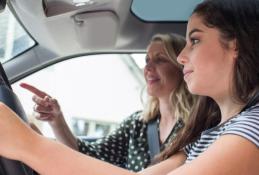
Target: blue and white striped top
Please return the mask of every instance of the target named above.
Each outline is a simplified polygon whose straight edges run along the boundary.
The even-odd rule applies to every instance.
[[[199,156],[202,152],[206,151],[210,145],[214,143],[220,136],[228,134],[232,134],[240,136],[250,141],[255,144],[258,149],[259,145],[259,104],[256,105],[251,107],[232,118],[225,122],[215,127],[210,129],[203,132],[198,140],[192,143],[187,145],[184,149],[185,152],[187,156],[186,164],[187,163]]]

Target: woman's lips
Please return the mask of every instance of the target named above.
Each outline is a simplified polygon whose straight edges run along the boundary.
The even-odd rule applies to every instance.
[[[193,71],[191,70],[183,70],[184,78],[184,80],[188,80],[187,79]]]
[[[147,82],[148,84],[152,84],[160,80],[159,78],[149,78],[151,77],[147,78]]]

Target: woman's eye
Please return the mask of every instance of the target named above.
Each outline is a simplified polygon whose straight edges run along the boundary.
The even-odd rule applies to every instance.
[[[160,64],[161,63],[169,61],[166,59],[168,58],[160,57],[154,57],[150,59],[149,57],[146,57],[145,61],[146,63],[146,65],[150,63]]]
[[[155,59],[156,64],[157,63],[167,62],[166,61],[168,60],[166,58],[158,57]]]
[[[150,59],[147,57],[145,59],[146,65],[148,63]]]
[[[199,43],[200,40],[195,38],[190,38],[191,44],[194,45],[198,43]]]

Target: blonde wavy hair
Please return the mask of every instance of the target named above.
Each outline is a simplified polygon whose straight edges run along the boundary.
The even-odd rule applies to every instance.
[[[187,86],[183,79],[182,69],[183,69],[182,65],[180,65],[177,61],[177,57],[185,46],[186,42],[184,38],[184,37],[181,36],[176,34],[157,34],[152,37],[152,38],[150,43],[158,41],[162,42],[165,46],[168,57],[168,58],[172,64],[174,64],[181,74],[180,81],[175,89],[171,92],[170,97],[170,102],[173,107],[173,111],[172,112],[176,119],[182,119],[184,123],[187,121],[189,114],[190,116],[191,109],[196,100],[195,96],[189,93]],[[146,103],[144,108],[142,117],[143,121],[147,122],[155,118],[159,115],[160,111],[159,110],[159,103],[158,98],[150,96],[148,96],[148,99]]]

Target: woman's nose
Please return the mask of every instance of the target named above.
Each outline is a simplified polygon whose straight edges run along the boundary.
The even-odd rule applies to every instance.
[[[188,60],[188,58],[185,52],[185,47],[178,56],[177,58],[177,62],[180,64],[184,65]]]

